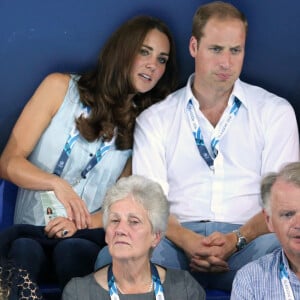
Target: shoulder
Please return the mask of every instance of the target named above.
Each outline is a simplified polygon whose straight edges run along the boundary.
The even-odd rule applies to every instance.
[[[290,103],[286,99],[275,94],[265,89],[258,86],[252,85],[239,80],[236,83],[235,90],[237,92],[236,96],[241,100],[248,112],[252,117],[266,125],[273,124],[273,122],[278,122],[279,125],[287,121],[296,123],[296,117],[294,109]]]
[[[52,73],[48,75],[47,75],[42,82],[43,86],[44,85],[50,86],[57,89],[64,89],[68,86],[70,79],[71,78],[69,74],[57,73]]]
[[[80,287],[81,286],[87,286],[85,285],[93,281],[94,281],[94,275],[93,273],[82,277],[75,277],[71,279],[67,285],[69,286],[71,285]]]
[[[268,107],[282,105],[282,106],[291,107],[291,106],[287,99],[284,98],[270,91],[259,86],[254,85],[238,80],[236,84],[237,84],[238,88],[242,91],[244,97],[249,105],[256,105],[260,106],[264,105]]]
[[[141,113],[137,118],[137,123],[152,123],[163,124],[163,126],[168,126],[168,124],[172,123],[177,111],[181,111],[184,106],[185,92],[186,88],[182,88],[176,91],[169,95],[163,100],[159,102],[152,105]]]
[[[67,92],[69,85],[70,79],[70,75],[66,74],[58,73],[53,73],[46,76],[37,89],[31,99],[30,103],[37,103],[39,106],[44,107],[50,111],[52,116],[57,112],[63,101]]]
[[[281,248],[279,248],[274,251],[273,252],[263,256],[256,260],[247,264],[238,271],[236,277],[239,278],[252,278],[252,279],[256,278],[259,280],[263,278],[269,277],[273,277],[277,272],[279,264],[279,261],[281,253]]]
[[[166,271],[166,280],[165,282],[166,288],[171,287],[172,291],[175,286],[176,287],[176,291],[171,292],[173,293],[174,292],[179,295],[184,299],[205,299],[205,292],[203,288],[189,272],[184,270],[180,270],[168,268]]]
[[[176,269],[168,268],[166,272],[166,276],[169,277],[173,282],[174,280],[177,281],[183,282],[190,281],[195,281],[195,280],[192,276],[188,271]]]
[[[86,299],[87,294],[86,293],[87,289],[89,292],[88,294],[95,292],[98,288],[98,286],[94,279],[94,275],[93,273],[82,277],[75,277],[70,280],[65,287],[63,291],[63,299]]]
[[[185,87],[174,92],[169,95],[164,99],[152,105],[140,114],[143,115],[148,115],[160,113],[164,113],[167,110],[169,112],[177,108],[185,94]]]

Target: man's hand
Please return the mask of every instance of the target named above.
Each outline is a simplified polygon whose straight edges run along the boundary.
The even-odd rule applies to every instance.
[[[61,217],[56,217],[56,218],[50,221],[49,222],[45,228],[45,232],[49,238],[63,238],[72,236],[76,233],[77,229],[75,225],[72,221],[67,218]]]
[[[219,257],[223,259],[223,260],[227,260],[237,249],[236,250],[237,237],[235,233],[234,232],[230,232],[226,234],[225,234],[218,232],[213,232],[212,234],[208,236],[203,239],[203,244],[209,247],[216,246],[220,245],[221,241],[222,243],[221,251]]]
[[[226,239],[224,235],[216,232],[209,237],[205,237],[198,234],[194,233],[196,235],[185,249],[186,251],[189,247],[194,250],[186,252],[187,256],[189,257],[191,261],[190,266],[192,271],[205,272],[221,272],[228,271],[228,265],[225,258],[223,257],[224,253],[224,248],[226,243]]]

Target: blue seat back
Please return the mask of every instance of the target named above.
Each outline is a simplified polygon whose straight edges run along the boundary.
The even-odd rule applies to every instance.
[[[10,182],[2,179],[0,179],[0,230],[1,230],[13,224],[14,211],[17,193],[17,186]]]

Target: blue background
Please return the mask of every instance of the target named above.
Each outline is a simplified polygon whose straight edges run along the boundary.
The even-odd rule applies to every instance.
[[[147,14],[162,18],[170,27],[175,37],[180,70],[180,84],[184,84],[188,76],[194,69],[193,61],[189,54],[188,48],[193,14],[198,6],[209,1],[181,0],[65,0],[0,0],[0,151],[2,151],[12,128],[21,110],[43,78],[50,72],[80,72],[92,67],[95,63],[101,46],[110,34],[122,23],[130,17],[141,14]],[[253,84],[259,85],[288,99],[300,116],[300,54],[300,0],[239,0],[231,2],[245,13],[249,22],[249,28],[244,67],[241,78]]]

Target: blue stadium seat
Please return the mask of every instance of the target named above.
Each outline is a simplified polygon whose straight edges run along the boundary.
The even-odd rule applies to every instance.
[[[206,299],[209,300],[229,300],[230,298],[230,293],[226,291],[216,290],[210,289],[206,289]]]
[[[13,218],[15,205],[15,201],[17,193],[17,187],[13,184],[9,182],[2,179],[0,179],[0,230],[1,230],[13,224]]]

